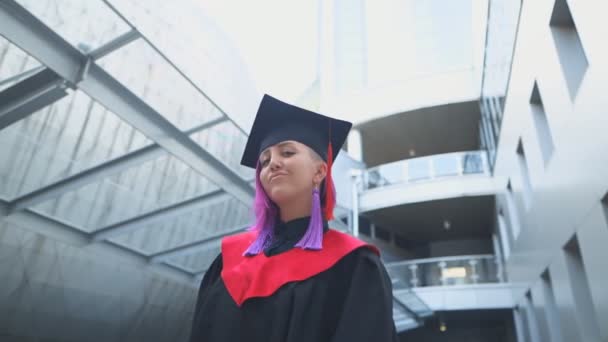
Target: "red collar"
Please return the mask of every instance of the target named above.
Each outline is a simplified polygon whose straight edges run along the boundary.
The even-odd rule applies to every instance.
[[[304,250],[300,248],[294,248],[281,254],[269,257],[262,253],[252,257],[246,257],[242,255],[253,241],[256,233],[248,232],[235,235],[224,238],[222,242],[222,254],[223,268],[221,276],[229,293],[239,307],[249,298],[270,296],[283,285],[289,282],[305,280],[330,268],[342,258],[354,250],[361,247],[368,247],[379,255],[379,250],[374,246],[368,244],[349,235],[331,229],[323,235],[323,249],[319,251]]]

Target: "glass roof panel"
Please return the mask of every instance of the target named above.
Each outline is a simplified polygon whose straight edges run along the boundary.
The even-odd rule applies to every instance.
[[[204,95],[193,86],[162,56],[150,45],[145,40],[141,39],[131,43],[116,51],[98,60],[99,65],[124,85],[132,92],[143,100],[162,115],[174,125],[183,131],[210,120],[222,116],[221,112],[206,99]]]
[[[232,122],[227,121],[192,135],[191,138],[215,157],[221,161],[227,166],[233,170],[244,179],[253,179],[255,173],[253,169],[240,165],[242,153],[246,144],[247,138]]]
[[[17,0],[17,2],[79,50],[85,53],[97,48],[117,37],[129,31],[130,27],[104,3],[100,0]]]
[[[234,198],[229,198],[228,200],[193,211],[157,223],[151,224],[141,229],[122,235],[110,238],[111,241],[149,255],[197,241],[229,231],[247,226],[250,221],[250,211],[248,207]]]
[[[178,7],[170,1],[160,0],[106,0],[132,25],[170,60],[226,111],[234,119],[243,127],[249,127],[253,118],[249,108],[259,104],[259,97],[248,67],[243,60],[241,51],[233,44],[231,39],[209,14],[197,1],[182,1]],[[180,18],[178,21],[171,18]]]
[[[195,172],[188,166],[176,158],[165,153],[163,156],[126,170],[102,180],[65,194],[55,199],[40,204],[34,207],[37,211],[61,221],[69,223],[84,231],[91,232],[125,220],[140,216],[202,195],[217,190],[217,186]]]
[[[76,91],[20,121],[0,131],[0,145],[12,147],[1,151],[0,157],[0,175],[7,180],[0,183],[0,194],[12,199],[80,172],[151,144],[148,139],[81,91]]]
[[[216,245],[212,248],[207,248],[195,253],[188,255],[183,256],[179,256],[169,259],[167,262],[174,265],[177,265],[192,273],[197,274],[206,271],[213,261],[218,255],[220,252],[220,242],[218,241]]]
[[[0,35],[0,91],[7,88],[30,75],[31,75],[31,70],[38,70],[42,66],[38,61],[4,38]]]

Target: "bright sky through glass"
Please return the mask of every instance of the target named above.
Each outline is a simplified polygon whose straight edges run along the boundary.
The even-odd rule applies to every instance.
[[[290,1],[270,0],[245,1],[239,0],[202,0],[200,4],[207,14],[214,19],[217,23],[233,41],[235,46],[240,50],[260,93],[269,93],[285,100],[295,100],[316,79],[318,39],[318,2],[307,0]]]

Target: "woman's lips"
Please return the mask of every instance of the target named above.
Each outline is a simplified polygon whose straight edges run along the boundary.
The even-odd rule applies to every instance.
[[[273,175],[270,179],[270,183],[271,182],[277,178],[282,176],[286,176],[283,174],[279,174],[274,176]]]

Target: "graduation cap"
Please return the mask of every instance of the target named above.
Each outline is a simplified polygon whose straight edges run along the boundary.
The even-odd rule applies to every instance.
[[[258,110],[241,160],[241,164],[255,169],[261,152],[269,147],[286,140],[293,140],[301,143],[311,148],[326,162],[328,167],[325,184],[325,216],[327,220],[333,219],[333,208],[335,204],[335,192],[331,175],[331,168],[339,151],[346,139],[352,123],[322,115],[281,101],[269,95],[264,95]]]

